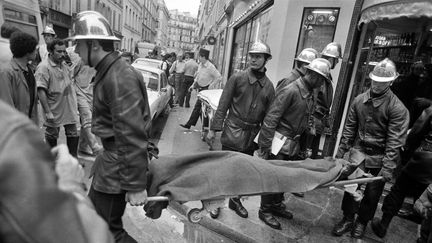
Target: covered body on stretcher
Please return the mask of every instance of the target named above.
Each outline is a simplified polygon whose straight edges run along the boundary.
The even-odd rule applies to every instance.
[[[309,159],[297,161],[265,160],[240,153],[227,151],[206,152],[180,156],[165,156],[153,161],[149,164],[148,185],[147,190],[149,196],[165,196],[172,200],[180,202],[214,200],[239,195],[260,195],[268,193],[287,192],[306,192],[321,187],[332,186],[340,177],[346,178],[362,162],[360,158],[349,162],[345,160],[329,158],[313,160]],[[145,208],[147,216],[158,219],[163,208],[167,206],[168,202],[149,202]]]
[[[211,122],[217,109],[219,102],[221,96],[223,91],[222,89],[212,89],[208,90],[203,90],[199,92],[197,96],[198,98],[202,103],[201,110],[202,108],[201,116],[202,126],[202,130],[201,139],[205,139],[205,134],[209,129],[210,131]],[[208,124],[206,124],[205,120],[208,120]],[[207,118],[209,119],[204,119]]]

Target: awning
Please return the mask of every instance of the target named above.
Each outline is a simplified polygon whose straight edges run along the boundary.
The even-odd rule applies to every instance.
[[[363,23],[368,23],[372,21],[376,21],[389,19],[393,19],[403,17],[415,18],[424,17],[432,17],[432,1],[428,0],[365,0],[363,7],[361,16],[359,22],[359,26]]]

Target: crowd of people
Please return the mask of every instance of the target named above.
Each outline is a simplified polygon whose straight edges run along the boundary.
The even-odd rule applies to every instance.
[[[24,242],[28,237],[45,242],[69,241],[64,237],[73,237],[79,242],[137,242],[123,228],[122,218],[127,202],[135,207],[147,204],[147,170],[149,159],[149,135],[151,119],[145,84],[142,75],[131,66],[133,55],[127,52],[121,53],[114,50],[114,42],[119,40],[113,33],[106,19],[99,12],[85,11],[77,14],[74,26],[73,47],[67,48],[67,43],[57,38],[53,29],[47,26],[43,33],[46,45],[39,46],[35,37],[8,26],[2,27],[2,36],[10,39],[11,61],[0,70],[0,126],[5,132],[0,135],[1,148],[0,165],[2,200],[1,218],[0,242]],[[342,203],[343,218],[334,226],[333,235],[340,236],[348,232],[355,238],[362,238],[369,221],[375,234],[384,237],[392,219],[401,207],[405,197],[409,195],[416,199],[415,207],[424,218],[419,242],[430,242],[432,195],[432,168],[429,164],[432,157],[432,108],[427,106],[410,126],[410,113],[401,100],[393,93],[391,86],[398,77],[396,65],[386,57],[369,73],[372,87],[352,100],[336,158],[349,158],[353,150],[360,151],[365,159],[360,168],[374,176],[382,176],[384,180],[367,183],[361,199],[346,191]],[[266,74],[266,66],[272,57],[270,47],[262,42],[255,42],[249,49],[248,68],[232,75],[226,82],[216,111],[207,136],[207,141],[214,141],[217,132],[221,131],[222,150],[235,151],[268,160],[298,160],[318,157],[316,149],[324,129],[329,126],[334,84],[331,73],[342,57],[341,45],[332,41],[320,53],[312,48],[303,49],[295,60],[295,67],[287,77],[277,82],[270,80]],[[166,54],[162,58],[161,68],[176,91],[170,105],[189,107],[192,88],[198,91],[221,86],[222,76],[209,60],[210,52],[200,48],[198,55],[199,65],[191,52]],[[262,195],[258,216],[265,224],[275,229],[282,229],[278,218],[293,219],[293,213],[287,210],[283,193]],[[83,171],[76,159],[79,150],[97,156],[91,172],[93,178],[87,198],[83,184]],[[373,218],[385,184],[393,179],[395,183],[384,201],[382,219]],[[248,211],[242,204],[241,196],[229,198],[228,207],[241,217],[248,218]],[[196,125],[201,113],[201,101],[197,100],[188,121],[179,125],[187,130]],[[61,126],[65,129],[67,148],[57,145]],[[21,197],[35,201],[29,209],[38,214],[27,214]],[[276,138],[283,141],[283,145],[275,152],[271,142]],[[43,116],[44,138],[39,135],[40,112]],[[39,230],[32,226],[41,218],[47,219]],[[212,218],[218,218],[220,209],[210,212]],[[396,167],[404,164],[398,176],[394,178]],[[19,189],[11,191],[11,185],[19,185]],[[24,181],[16,182],[18,177],[27,177]],[[296,192],[296,196],[303,196],[303,192]],[[46,195],[54,200],[43,200]]]

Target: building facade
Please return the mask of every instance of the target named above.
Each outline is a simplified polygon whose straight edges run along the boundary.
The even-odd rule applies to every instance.
[[[158,0],[158,12],[157,33],[156,35],[155,42],[157,46],[161,47],[162,51],[165,52],[168,45],[168,23],[170,16],[169,12],[167,8],[164,0]]]
[[[127,51],[134,53],[138,42],[140,42],[142,37],[142,5],[138,0],[125,0],[123,10],[123,27],[122,31],[123,37],[121,47],[122,50]]]
[[[348,59],[352,44],[358,30],[356,26],[363,0],[245,0],[240,1],[234,0],[202,0],[198,15],[199,25],[197,29],[200,46],[210,50],[210,59],[222,73],[225,80],[234,73],[246,69],[248,61],[248,51],[253,42],[259,41],[267,43],[271,49],[273,58],[267,64],[267,75],[274,84],[288,75],[294,66],[294,59],[303,48],[311,47],[320,52],[329,42],[339,42],[342,46],[343,58],[332,72],[333,84],[337,95],[337,90],[346,83],[346,75],[352,61]],[[328,142],[338,136],[339,130],[331,126],[322,137],[319,146],[322,155],[332,155],[333,150],[327,147]],[[333,104],[331,116],[332,120],[340,114],[333,107],[340,106],[342,97],[335,96],[335,100]]]
[[[157,33],[158,11],[158,0],[144,0],[143,9],[142,7],[143,11],[142,17],[143,15],[142,34],[141,41],[153,43],[155,43],[155,41]]]
[[[180,12],[177,10],[170,10],[170,18],[168,22],[168,37],[167,50],[171,52],[171,51],[178,52],[191,51],[195,51],[197,47],[196,38],[196,34],[195,30],[197,26],[197,19],[191,16],[191,14],[187,12]]]

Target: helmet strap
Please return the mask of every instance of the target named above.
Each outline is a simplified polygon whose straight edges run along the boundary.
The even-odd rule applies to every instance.
[[[86,44],[87,44],[88,52],[87,59],[88,57],[88,64],[91,68],[92,67],[91,62],[91,53],[92,41],[87,41]]]

